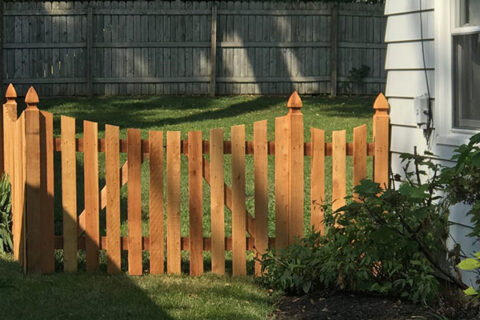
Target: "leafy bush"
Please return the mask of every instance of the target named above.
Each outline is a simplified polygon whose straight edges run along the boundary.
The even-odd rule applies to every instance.
[[[10,184],[8,180],[4,174],[0,179],[0,253],[11,252],[13,249],[12,238],[12,234],[11,203],[11,189]]]
[[[453,268],[455,257],[447,252],[445,242],[448,235],[448,201],[442,201],[438,194],[445,188],[440,175],[441,167],[427,157],[416,155],[402,155],[405,168],[405,180],[397,190],[389,189],[383,192],[379,185],[369,180],[364,180],[355,189],[360,201],[353,201],[329,215],[326,224],[331,227],[335,222],[338,226],[328,228],[324,237],[315,234],[283,250],[271,251],[264,256],[263,267],[265,274],[262,278],[264,284],[293,293],[307,292],[315,288],[339,287],[348,290],[376,292],[403,297],[415,301],[429,301],[437,296],[441,280],[446,280],[463,289],[467,288],[458,278]]]
[[[473,227],[472,231],[469,235],[473,237],[480,237],[480,134],[476,134],[470,138],[469,143],[462,145],[454,151],[457,153],[451,159],[457,162],[454,167],[444,169],[442,173],[442,178],[449,186],[447,195],[451,203],[464,203],[472,206],[467,214],[471,216],[472,225]],[[480,252],[476,252],[475,257],[465,259],[458,264],[458,268],[467,271],[473,271],[480,275]],[[464,291],[468,296],[480,296],[479,292],[471,286]]]

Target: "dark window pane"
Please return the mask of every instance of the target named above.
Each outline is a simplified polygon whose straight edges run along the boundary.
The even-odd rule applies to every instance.
[[[480,0],[460,0],[459,3],[457,21],[457,27],[472,26],[476,26],[480,25]]]
[[[454,36],[453,40],[454,60],[454,126],[460,128],[468,128],[475,129],[480,128],[480,34],[472,34],[470,35],[462,35]]]

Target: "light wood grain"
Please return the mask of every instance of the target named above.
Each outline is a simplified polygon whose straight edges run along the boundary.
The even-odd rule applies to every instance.
[[[232,147],[232,252],[233,256],[232,267],[234,276],[246,275],[246,237],[245,190],[245,125],[239,125],[231,127]]]
[[[76,162],[75,139],[75,119],[69,117],[61,116],[61,139],[62,147],[61,158],[62,180],[62,196],[63,218],[64,253],[64,270],[67,272],[76,272],[77,270],[77,219],[77,209]]]
[[[210,132],[210,173],[211,221],[211,230],[212,247],[211,251],[212,267],[212,272],[219,274],[225,274],[225,244],[224,240],[225,236],[225,214],[224,195],[225,193],[224,182],[223,129],[212,129]]]
[[[340,131],[333,131],[332,134],[332,211],[335,211],[345,205],[346,187],[346,130]]]
[[[86,247],[86,263],[87,271],[93,271],[97,270],[99,262],[99,243],[100,239],[99,226],[99,191],[98,168],[98,124],[94,122],[84,121],[84,166],[85,210],[85,225]]]
[[[324,216],[324,211],[323,206],[325,199],[325,150],[324,152],[325,144],[325,134],[323,130],[311,128],[312,157],[311,162],[311,227],[313,227],[315,231],[323,235],[325,231]]]
[[[180,156],[180,131],[168,131],[167,134],[167,215],[167,274],[179,274],[181,271],[181,247],[180,224],[180,171],[181,167]]]
[[[190,241],[190,275],[195,276],[201,275],[203,272],[203,259],[202,226],[203,209],[202,186],[202,135],[201,131],[192,131],[188,133],[188,164],[189,200],[189,219]]]
[[[255,240],[256,256],[259,260],[268,248],[268,152],[267,129],[267,120],[254,122],[254,151],[255,200]],[[261,269],[261,265],[259,261],[255,261],[255,275],[259,276],[262,274]]]
[[[121,260],[120,229],[121,225],[120,208],[120,178],[119,169],[120,165],[119,152],[119,129],[117,126],[105,125],[105,160],[106,182],[106,209],[107,249],[107,273],[114,274],[121,272]]]
[[[150,274],[164,274],[164,212],[163,189],[163,170],[164,166],[163,162],[163,132],[159,131],[149,131],[149,152],[150,180],[149,207],[150,227]]]
[[[128,270],[131,275],[142,275],[142,231],[141,190],[141,165],[142,159],[140,129],[127,129],[128,151],[128,221],[128,236],[129,240],[128,263]]]

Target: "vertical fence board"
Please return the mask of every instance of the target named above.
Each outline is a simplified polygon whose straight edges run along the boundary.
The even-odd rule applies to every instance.
[[[22,113],[16,123],[14,142],[14,164],[15,162],[12,186],[12,226],[14,259],[19,262],[20,266],[24,264],[25,244],[25,223],[24,219],[25,199],[25,173],[26,167],[25,158],[25,113]]]
[[[167,134],[167,270],[168,274],[179,274],[181,271],[181,249],[180,226],[180,168],[181,164],[180,159],[180,131],[168,131]]]
[[[323,207],[325,196],[325,174],[324,170],[325,162],[325,135],[324,131],[315,128],[311,128],[311,143],[312,147],[311,170],[311,225],[316,232],[320,232],[323,236],[325,230],[324,219],[324,211]]]
[[[128,270],[131,275],[142,275],[142,223],[141,200],[141,165],[142,161],[141,138],[139,129],[127,129],[128,156],[127,158],[128,164],[128,246]]]
[[[212,272],[219,274],[225,274],[225,233],[224,198],[225,191],[224,186],[224,170],[223,129],[212,129],[210,132],[210,183],[211,189],[210,193],[211,199],[211,248]]]
[[[149,155],[150,177],[149,209],[150,225],[150,274],[164,274],[164,217],[163,186],[163,132],[159,131],[149,131]]]
[[[232,159],[232,231],[233,271],[233,275],[246,275],[246,228],[245,185],[245,125],[240,125],[231,127]]]
[[[354,187],[360,184],[360,181],[367,177],[367,125],[362,125],[364,126],[357,127],[353,129],[353,185]],[[358,199],[358,195],[354,193],[354,199]]]
[[[288,244],[293,244],[296,238],[303,238],[304,216],[304,139],[303,116],[298,108],[291,106],[289,114],[288,113],[290,134],[289,141],[289,169],[288,167],[289,175],[289,192],[288,235]]]
[[[192,131],[188,133],[188,147],[189,199],[189,218],[190,240],[190,275],[195,276],[201,275],[203,272],[203,246],[202,223],[203,210],[202,187],[202,135],[201,131]]]
[[[77,199],[76,176],[76,162],[75,119],[69,117],[61,116],[61,150],[62,192],[63,223],[64,257],[64,271],[69,272],[77,272],[77,250],[78,246],[77,241]]]
[[[42,187],[41,204],[41,210],[43,211],[42,224],[43,236],[42,234],[43,248],[42,262],[43,266],[43,272],[48,273],[54,272],[55,268],[54,245],[54,236],[55,232],[54,227],[54,152],[53,129],[53,114],[45,111],[40,111],[40,127],[41,153],[42,164],[41,162],[42,174],[41,181]]]
[[[99,191],[98,168],[98,124],[94,122],[83,121],[84,131],[84,165],[85,221],[86,265],[87,271],[93,271],[97,269],[99,264],[99,246],[100,242],[99,223]]]
[[[390,122],[388,113],[389,107],[388,101],[383,94],[379,94],[375,101],[374,106],[375,113],[373,119],[373,135],[375,144],[374,159],[374,181],[380,184],[383,189],[388,188],[389,178],[388,180],[389,170],[389,146]]]
[[[42,267],[43,243],[42,239],[43,231],[41,228],[42,224],[42,217],[39,210],[41,206],[41,161],[40,138],[39,132],[40,130],[40,114],[38,109],[27,109],[25,112],[25,140],[26,156],[25,196],[27,200],[25,208],[26,222],[26,264],[25,268],[28,273],[42,273]]]
[[[120,208],[120,189],[121,185],[120,176],[120,163],[119,154],[120,150],[119,139],[119,129],[117,126],[105,125],[105,160],[106,182],[106,219],[107,251],[107,273],[114,274],[121,272],[121,238],[120,229],[121,225]]]
[[[268,159],[267,120],[254,122],[254,153],[255,201],[255,247],[257,251],[257,257],[259,260],[268,248]],[[255,276],[261,276],[261,264],[257,259],[255,262]]]
[[[345,200],[346,192],[346,130],[340,131],[333,131],[332,134],[332,212],[342,207],[346,204]]]
[[[289,210],[288,203],[288,189],[289,169],[288,142],[289,134],[288,119],[285,117],[280,117],[275,119],[275,205],[276,203],[275,212],[275,231],[276,229],[275,244],[275,248],[283,248],[287,246],[288,242],[288,214]]]

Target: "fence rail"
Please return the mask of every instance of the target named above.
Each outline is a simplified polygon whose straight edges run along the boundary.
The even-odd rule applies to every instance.
[[[333,131],[332,142],[326,142],[324,130],[312,128],[310,142],[304,142],[302,101],[295,91],[287,102],[289,114],[275,119],[275,141],[267,141],[267,121],[254,122],[253,141],[246,141],[244,124],[231,127],[231,141],[224,141],[224,129],[212,129],[208,140],[203,140],[201,131],[189,131],[187,140],[181,140],[179,131],[149,131],[148,140],[142,140],[140,129],[127,129],[127,139],[120,139],[118,126],[105,125],[105,138],[98,139],[98,123],[83,120],[83,137],[77,139],[74,118],[62,116],[60,137],[53,137],[53,114],[38,109],[39,100],[36,91],[31,87],[25,99],[27,107],[17,119],[16,89],[10,84],[6,94],[7,101],[3,106],[2,164],[12,184],[13,200],[12,204],[15,257],[29,273],[49,273],[54,271],[54,250],[63,250],[65,271],[75,272],[78,266],[77,255],[79,249],[85,250],[87,271],[98,270],[100,250],[106,250],[108,274],[121,272],[122,251],[128,251],[128,272],[134,275],[142,274],[142,250],[150,251],[150,274],[163,274],[166,259],[166,273],[180,273],[181,251],[190,252],[190,274],[194,276],[204,273],[203,251],[210,251],[212,271],[221,274],[225,273],[225,251],[232,251],[233,275],[246,275],[246,252],[253,249],[258,257],[270,247],[284,247],[293,243],[295,237],[304,235],[304,159],[311,156],[311,201],[310,205],[311,227],[323,233],[325,228],[323,205],[325,201],[325,156],[332,156],[332,197],[333,209],[340,208],[346,195],[346,156],[353,156],[353,180],[354,186],[367,176],[367,156],[373,157],[374,179],[384,187],[388,182],[388,150],[389,132],[388,103],[381,93],[374,104],[374,142],[368,144],[366,125],[354,128],[353,143],[346,143],[346,130]],[[189,237],[181,237],[180,201],[181,159],[186,156],[188,160]],[[275,238],[268,237],[268,155],[275,156]],[[141,164],[149,158],[149,237],[142,236]],[[246,157],[251,155],[254,160],[255,211],[250,213],[246,208]],[[62,235],[54,235],[54,174],[61,174]],[[211,237],[203,237],[203,180],[210,186]],[[121,236],[120,188],[126,184],[128,189],[128,237]],[[83,153],[84,210],[80,212],[77,207],[78,198],[76,165],[77,153]],[[105,153],[105,186],[100,190],[99,173],[99,153]],[[231,154],[231,185],[226,185],[224,177],[224,157]],[[232,237],[225,237],[225,208],[232,212]],[[101,236],[99,223],[102,209],[106,209],[106,236]],[[121,166],[120,153],[126,153],[127,160]],[[55,165],[54,159],[55,153],[60,153],[61,161]],[[260,264],[256,262],[255,273],[260,274]]]
[[[386,20],[383,16],[383,6],[348,4],[333,5],[318,1],[167,1],[142,0],[138,1],[66,1],[4,2],[4,13],[0,17],[4,35],[2,43],[3,83],[14,83],[22,96],[31,84],[35,84],[41,96],[144,94],[154,95],[172,94],[289,94],[295,89],[301,94],[343,93],[374,94],[383,90],[385,79],[384,69],[386,46],[383,42]],[[370,73],[363,75],[362,84],[350,86],[350,72],[355,68],[359,69],[363,65],[370,67]]]

